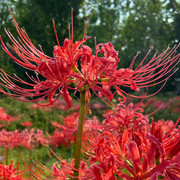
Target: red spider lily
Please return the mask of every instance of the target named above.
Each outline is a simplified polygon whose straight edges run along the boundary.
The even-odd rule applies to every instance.
[[[118,52],[114,50],[113,44],[109,43],[104,44],[100,44],[95,46],[96,52],[96,56],[91,55],[91,59],[87,58],[81,58],[81,70],[84,76],[84,79],[80,77],[83,85],[85,79],[86,79],[86,84],[88,84],[97,96],[96,90],[99,92],[99,96],[100,98],[103,94],[107,100],[111,101],[113,95],[111,92],[111,87],[115,87],[116,91],[119,95],[123,96],[123,93],[129,94],[125,92],[119,87],[123,86],[131,88],[132,90],[139,91],[140,88],[150,87],[166,81],[174,73],[172,71],[179,61],[180,54],[174,55],[178,47],[175,46],[172,50],[168,52],[168,48],[161,54],[156,57],[156,53],[153,57],[148,63],[143,66],[142,64],[146,59],[151,50],[147,54],[138,66],[133,71],[133,65],[137,55],[133,60],[129,68],[125,69],[121,68],[117,70],[119,61],[118,57]],[[89,54],[91,54],[91,50],[88,48]],[[98,57],[98,53],[100,53],[102,57]],[[164,85],[156,92],[155,94],[161,89]],[[148,97],[146,96],[140,96],[143,97]]]
[[[147,64],[143,65],[151,50],[147,54],[137,67],[133,69],[134,62],[137,56],[135,56],[129,68],[125,69],[123,68],[117,69],[119,61],[118,53],[110,42],[103,44],[95,44],[96,55],[92,55],[92,50],[88,46],[84,45],[85,41],[90,37],[85,38],[85,32],[82,40],[73,43],[73,22],[72,25],[72,36],[69,31],[69,37],[64,40],[63,46],[60,46],[55,29],[58,46],[55,46],[53,52],[54,58],[49,57],[35,47],[30,40],[24,29],[20,29],[14,18],[13,19],[20,38],[18,42],[8,30],[6,32],[13,44],[12,46],[8,44],[6,46],[0,37],[1,44],[5,52],[20,65],[25,68],[35,72],[36,77],[30,77],[27,73],[27,75],[33,83],[26,82],[17,76],[13,77],[7,74],[1,69],[2,74],[1,77],[1,85],[11,90],[12,93],[5,92],[4,90],[0,89],[0,91],[16,99],[22,100],[21,97],[29,98],[22,101],[37,101],[45,97],[49,97],[49,103],[52,104],[61,94],[67,105],[66,109],[70,108],[73,104],[72,99],[69,94],[69,89],[77,90],[80,91],[85,90],[88,98],[90,97],[90,88],[99,97],[106,101],[112,102],[111,101],[115,92],[122,96],[127,93],[121,89],[121,86],[129,87],[131,89],[137,91],[142,88],[153,86],[165,82],[162,86],[155,94],[163,87],[168,78],[176,72],[172,71],[179,61],[180,54],[175,55],[178,45],[168,52],[169,47],[161,54],[156,57],[156,53]],[[15,84],[14,81],[29,85],[30,89],[23,88]],[[14,52],[20,59],[13,56],[10,50]],[[113,93],[110,91],[113,86],[117,90]],[[44,77],[44,80],[40,80],[38,74]],[[80,59],[80,68],[77,64]]]
[[[91,144],[95,148],[90,153],[86,153],[90,156],[89,162],[92,164],[97,163],[101,168],[101,175],[103,171],[109,172],[109,176],[113,178],[117,177],[129,180],[142,179],[152,179],[156,180],[159,175],[167,177],[174,177],[174,179],[178,179],[180,177],[179,170],[179,163],[180,153],[178,153],[170,159],[167,157],[161,161],[157,162],[156,151],[159,150],[163,155],[164,153],[163,148],[157,139],[153,138],[147,134],[143,141],[148,143],[145,146],[142,141],[142,145],[146,148],[140,148],[136,141],[131,140],[132,138],[126,132],[123,137],[123,138],[120,142],[117,136],[113,136],[111,133],[105,132],[103,134],[95,138],[97,143]],[[109,165],[110,161],[112,166]],[[92,141],[92,139],[88,141]],[[180,151],[175,151],[178,152]]]
[[[16,53],[21,59],[18,59],[12,55],[8,49],[3,42],[1,36],[0,38],[3,48],[8,55],[12,58],[20,65],[27,69],[34,71],[36,74],[36,78],[28,76],[33,82],[35,84],[28,83],[21,79],[17,76],[16,74],[14,78],[6,73],[1,69],[3,75],[1,78],[2,82],[1,85],[10,89],[14,93],[8,93],[2,90],[0,91],[6,94],[17,99],[22,100],[18,98],[23,97],[30,98],[32,99],[27,101],[37,101],[47,96],[48,96],[50,104],[56,100],[61,94],[63,98],[67,104],[67,108],[70,108],[72,105],[72,100],[67,89],[68,89],[70,84],[76,82],[72,78],[72,73],[74,73],[73,69],[77,69],[77,61],[84,53],[84,49],[80,46],[85,42],[87,38],[84,38],[80,41],[73,43],[73,39],[65,39],[63,47],[57,46],[59,47],[55,46],[54,51],[54,58],[46,56],[43,52],[36,49],[30,40],[24,29],[20,29],[14,18],[13,18],[17,31],[20,37],[19,43],[8,30],[5,31],[13,43],[13,46],[8,44],[9,49]],[[12,80],[28,85],[33,88],[29,89],[22,88],[14,84]],[[44,81],[40,81],[39,76],[38,78],[38,73],[46,79]],[[55,100],[51,99],[55,96]]]
[[[150,142],[150,146],[149,150],[147,154],[147,159],[144,164],[148,163],[146,162],[151,162],[152,164],[152,159],[155,159],[155,163],[159,165],[155,166],[148,172],[144,176],[144,178],[154,176],[154,180],[155,179],[157,175],[165,176],[168,179],[179,179],[180,177],[180,149],[180,140],[179,142],[180,136],[180,130],[175,128],[179,122],[180,118],[179,118],[177,122],[173,125],[171,125],[170,129],[166,131],[162,131],[163,124],[162,123],[158,123],[158,124],[154,123],[152,124],[151,133],[146,134],[146,138],[148,138]],[[147,165],[145,169],[146,171],[147,169]]]
[[[160,109],[158,110],[162,109],[160,110],[165,109],[166,109],[170,107],[169,103],[167,101],[166,105],[163,101],[159,100],[157,101],[156,101],[153,103],[154,107]]]
[[[50,145],[57,146],[61,145],[65,145],[65,146],[69,147],[70,143],[74,143],[76,139],[76,135],[78,126],[78,121],[79,113],[73,113],[73,114],[68,116],[65,118],[64,119],[64,124],[57,123],[53,121],[51,122],[52,124],[56,129],[54,133],[50,138]]]
[[[148,125],[147,123],[142,123],[140,128],[132,128],[134,125],[133,116],[137,116],[138,112],[134,113],[133,109],[128,109],[131,116],[129,116],[128,126],[125,125],[126,128],[121,128],[121,124],[126,123],[120,118],[124,117],[118,112],[122,111],[122,115],[125,113],[123,105],[118,107],[123,109],[116,112],[112,113],[106,115],[105,124],[103,120],[104,127],[94,133],[88,134],[88,131],[84,131],[84,136],[90,137],[83,141],[83,152],[89,157],[89,161],[91,165],[95,163],[102,167],[109,167],[110,172],[112,177],[116,175],[120,178],[127,179],[127,180],[134,179],[157,179],[158,176],[162,176],[167,178],[171,178],[178,179],[180,176],[179,171],[180,163],[179,165],[180,152],[179,154],[180,148],[179,144],[180,134],[180,130],[175,128],[179,122],[180,118],[178,120],[175,125],[172,121],[163,122],[165,121],[158,121],[158,123],[152,123],[152,125]],[[115,123],[119,117],[122,121],[118,128],[114,128]],[[112,162],[113,166],[111,171],[111,168],[108,164],[112,158],[112,156],[114,160]],[[111,123],[112,122],[112,129],[110,129]],[[112,121],[113,117],[116,120]],[[104,171],[102,168],[100,172]],[[107,132],[106,129],[111,132]],[[108,121],[108,117],[110,120]]]
[[[10,149],[14,149],[12,148],[20,146],[23,147],[30,149],[34,147],[40,143],[41,144],[45,146],[49,145],[48,144],[48,141],[44,136],[42,131],[38,129],[36,134],[33,128],[29,131],[26,129],[21,132],[20,132],[17,130],[13,131],[9,131],[9,132],[4,129],[0,131],[0,146],[3,147]]]
[[[43,146],[47,146],[49,142],[44,136],[43,131],[38,129],[36,134],[34,129],[29,130],[29,131],[26,129],[22,131],[19,135],[19,140],[20,138],[19,145],[19,146],[23,147],[27,147],[25,148],[29,149],[33,148],[39,144],[42,144]]]
[[[119,140],[118,136],[114,137],[111,133],[105,132],[100,135],[94,139],[94,148],[90,153],[86,154],[90,156],[89,161],[91,165],[97,163],[99,168],[100,179],[104,179],[102,177],[106,175],[108,179],[112,178],[113,179],[117,179],[114,177],[118,176],[125,179],[129,176],[122,172],[124,170],[123,169],[127,168],[128,172],[130,170],[129,166],[128,161],[125,160],[127,155],[125,144],[129,141],[128,132],[127,130],[122,137],[121,145],[119,144]],[[85,145],[85,150],[86,148],[86,143]],[[92,139],[88,141],[92,141]],[[92,146],[93,144],[89,144]]]
[[[76,105],[73,107],[73,111],[79,111],[80,109],[80,105],[78,105],[80,104]]]
[[[52,107],[50,106],[43,106],[48,103],[42,103],[40,104],[34,104],[28,107],[31,109],[40,109],[44,111],[51,111],[52,109]]]
[[[180,97],[177,97],[173,98],[170,102],[170,110],[173,112],[178,112],[179,114],[180,110]]]
[[[18,165],[15,167],[14,168],[13,160],[10,165],[4,165],[0,164],[0,179],[7,180],[22,180],[24,179],[23,176],[24,173],[21,171],[17,169],[19,168]]]
[[[101,103],[92,103],[91,109],[96,110],[102,110],[107,109],[107,106]]]
[[[0,128],[2,128],[6,126],[4,124],[0,124]]]
[[[119,103],[114,111],[110,111],[104,115],[105,119],[103,120],[104,130],[109,131],[116,131],[120,133],[121,132],[125,129],[127,129],[127,128],[132,131],[136,130],[136,131],[144,128],[145,129],[146,129],[149,121],[147,117],[146,116],[142,114],[143,110],[144,109],[137,107],[139,106],[134,107],[132,103],[131,103],[127,106],[122,103]]]
[[[65,145],[68,149],[70,144],[70,143],[74,143],[76,139],[76,135],[78,126],[78,120],[79,116],[77,112],[75,112],[65,118],[64,119],[64,123],[59,123],[52,121],[51,122],[55,129],[55,131],[51,137],[49,137],[49,141],[50,145],[55,146]],[[102,130],[104,126],[98,123],[100,122],[98,120],[95,116],[92,120],[90,119],[85,120],[84,125],[83,131],[85,135],[83,136],[82,141],[85,141],[89,139],[87,138],[90,138],[92,132],[92,134],[95,132],[102,131]]]
[[[171,160],[165,160],[158,164],[153,165],[154,163],[154,156],[152,156],[154,152],[152,146],[150,147],[151,149],[147,153],[147,157],[145,157],[145,158],[142,164],[141,165],[141,160],[139,154],[139,150],[136,143],[132,141],[131,141],[127,144],[127,148],[129,152],[133,165],[132,165],[135,172],[136,173],[133,173],[134,178],[132,178],[129,176],[130,177],[126,179],[149,179],[156,180],[159,175],[168,177],[167,174],[169,174],[169,177],[174,177],[172,178],[179,179],[180,177],[179,170],[179,162],[180,154],[175,157]],[[150,164],[151,163],[153,164]]]
[[[18,146],[19,145],[19,141],[18,137],[19,135],[19,131],[17,130],[8,132],[4,129],[3,128],[0,132],[0,146],[3,147],[10,149],[14,149],[13,148]]]
[[[32,127],[33,124],[29,121],[25,121],[27,122],[22,122],[21,125],[25,127]]]
[[[54,154],[58,159],[61,162],[57,163],[53,164],[54,165],[50,169],[44,166],[40,163],[37,163],[35,162],[37,168],[36,171],[32,170],[31,171],[34,175],[36,178],[45,179],[47,178],[53,180],[65,180],[71,178],[76,178],[73,176],[74,166],[74,160],[73,158],[69,164],[66,160],[65,160],[55,154]],[[89,165],[91,166],[89,168],[86,162],[86,161],[81,160],[80,165],[79,171],[79,175],[78,179],[81,180],[87,180],[91,179],[96,180],[103,180],[107,179],[108,180],[110,179],[115,180],[115,176],[113,174],[112,168],[110,169],[107,167],[96,164],[94,163]],[[109,161],[109,166],[113,167],[112,166],[110,163],[112,163],[112,160]]]
[[[19,119],[19,117],[11,117],[10,115],[6,114],[4,109],[1,107],[0,108],[0,121],[4,121],[8,123],[8,125],[11,121],[15,121]]]
[[[180,117],[175,124],[171,122],[169,123],[168,124],[168,125],[172,125],[168,127],[168,130],[167,127],[167,122],[163,123],[164,122],[152,123],[151,132],[151,134],[154,136],[148,136],[151,140],[155,138],[158,142],[156,142],[156,144],[160,143],[163,148],[164,153],[164,157],[165,156],[169,159],[173,158],[175,156],[179,153],[180,149],[180,131],[179,127],[178,129],[175,128],[180,121]],[[161,160],[159,155],[163,153],[158,154],[158,152],[157,151],[156,159],[157,157],[159,162]],[[164,125],[165,127],[165,128],[163,127]]]
[[[180,131],[179,129],[175,129],[176,125],[180,122],[180,117],[176,123],[176,124],[171,125],[170,129],[163,128],[163,123],[152,123],[151,132],[152,133],[147,133],[145,138],[149,139],[149,146],[146,157],[144,159],[143,164],[142,162],[141,172],[147,172],[142,174],[145,174],[140,176],[145,179],[149,177],[156,180],[158,175],[164,176],[168,178],[172,177],[174,179],[179,179],[180,177],[179,169],[180,165],[179,161],[180,155],[180,145],[179,141],[180,137]],[[140,150],[136,148],[133,153],[138,154]],[[136,157],[132,155],[133,159],[136,160],[138,159]],[[166,130],[164,132],[162,128]],[[135,166],[133,165],[135,169],[136,167]]]
[[[156,180],[159,176],[171,179],[178,179],[180,176],[179,172],[180,163],[179,159],[180,159],[179,147],[180,131],[176,127],[180,120],[180,117],[175,124],[171,121],[165,122],[161,120],[156,123],[149,124],[145,116],[141,112],[142,110],[137,107],[134,109],[132,104],[126,106],[119,103],[117,110],[107,113],[104,122],[100,123],[95,116],[93,120],[89,119],[85,121],[83,135],[83,151],[87,158],[87,164],[85,160],[81,160],[81,166],[79,170],[79,180],[86,180],[90,179],[101,180],[110,179],[114,180],[120,178],[127,180],[134,180],[138,179],[142,180],[149,179]],[[74,164],[74,159],[69,163],[53,153],[61,162],[58,164],[54,164],[51,170],[41,164],[37,163],[37,167],[41,169],[42,168],[41,172],[46,174],[35,172],[38,177],[42,178],[49,174],[48,178],[53,180],[58,179],[63,180],[69,178],[73,178]],[[64,125],[53,123],[56,128],[67,130],[74,125],[75,120],[75,116],[73,115],[66,118],[68,125],[64,124]],[[113,118],[115,119],[111,129],[109,128]],[[135,123],[135,119],[137,119],[137,124]],[[107,120],[109,117],[111,120]],[[116,126],[115,122],[118,122]],[[113,128],[117,126],[118,128]]]
[[[30,110],[31,108],[36,109],[40,109],[44,111],[52,111],[54,109],[65,109],[66,105],[66,102],[63,100],[59,100],[59,99],[55,102],[52,104],[48,106],[45,106],[48,104],[46,100],[45,99],[41,99],[43,100],[40,100],[38,104],[37,103],[35,104],[31,104],[33,105],[29,106]]]

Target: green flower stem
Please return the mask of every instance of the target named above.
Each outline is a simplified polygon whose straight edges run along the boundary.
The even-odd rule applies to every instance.
[[[81,149],[82,136],[83,128],[83,124],[85,112],[85,92],[87,91],[81,91],[80,94],[80,108],[79,117],[78,130],[76,143],[75,148],[75,162],[74,169],[75,167],[74,174],[74,178],[75,176],[74,180],[78,180],[79,173],[78,169],[79,170],[80,161]]]
[[[5,164],[8,165],[9,150],[8,148],[9,147],[5,148]]]
[[[32,161],[31,163],[32,159],[32,151],[33,150],[29,149],[29,168],[32,169],[32,163],[31,165]],[[31,180],[32,178],[32,174],[30,172],[29,177]]]

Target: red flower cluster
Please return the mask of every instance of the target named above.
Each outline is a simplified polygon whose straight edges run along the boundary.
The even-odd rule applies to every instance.
[[[111,102],[116,93],[125,99],[124,94],[129,94],[122,90],[122,86],[127,87],[135,91],[139,91],[139,89],[153,86],[162,83],[161,88],[156,93],[162,89],[168,78],[175,73],[174,68],[179,63],[180,53],[176,55],[177,45],[169,51],[169,48],[159,55],[155,54],[145,65],[144,63],[151,50],[146,55],[136,68],[134,65],[138,53],[134,58],[130,66],[126,69],[122,68],[118,69],[119,60],[118,53],[110,42],[107,43],[95,44],[95,54],[93,54],[91,48],[83,44],[91,37],[85,37],[85,32],[82,40],[73,42],[73,26],[71,35],[65,39],[61,47],[57,39],[58,45],[54,47],[53,53],[54,57],[49,57],[35,47],[24,30],[19,27],[14,18],[13,19],[19,36],[19,42],[7,29],[6,32],[13,45],[7,44],[6,46],[0,36],[0,40],[4,51],[22,67],[35,72],[35,77],[27,75],[33,83],[26,82],[17,76],[13,77],[9,75],[1,69],[0,85],[2,86],[1,92],[9,96],[22,101],[31,101],[35,102],[48,97],[49,103],[45,104],[53,104],[61,95],[65,102],[65,109],[72,107],[73,102],[68,90],[80,91],[81,95],[86,92],[86,101],[90,98],[92,92],[106,102]],[[81,159],[80,168],[74,169],[74,159],[69,163],[58,157],[60,161],[60,165],[54,164],[50,172],[50,179],[66,179],[71,177],[79,170],[79,179],[86,180],[92,179],[97,180],[113,180],[120,178],[127,180],[138,180],[149,179],[153,180],[164,177],[168,179],[180,179],[180,130],[176,127],[180,120],[180,117],[176,123],[160,121],[156,123],[153,121],[150,125],[147,117],[142,114],[143,109],[137,106],[135,108],[132,103],[127,106],[121,102],[115,109],[107,111],[101,124],[96,118],[85,120],[82,140],[84,153],[88,158],[88,162]],[[50,141],[45,138],[42,130],[37,130],[36,134],[33,128],[29,131],[26,129],[20,133],[18,130],[7,132],[4,128],[0,133],[0,146],[11,149],[18,146],[31,148],[39,144],[46,145],[49,143],[54,146],[65,145],[68,147],[70,143],[74,142],[76,137],[78,114],[74,114],[65,118],[63,126],[53,121],[52,123],[56,130],[52,137],[49,137]],[[4,168],[10,170],[11,174],[16,173],[11,163],[11,167],[4,166],[0,166],[0,170]],[[28,85],[29,89],[19,86],[15,82]],[[35,175],[39,178],[45,179],[42,172]],[[47,168],[37,164],[38,169],[48,170]],[[142,95],[141,98],[147,97],[149,95]],[[8,91],[2,90],[4,86]],[[81,106],[85,107],[83,100]],[[13,53],[20,57],[15,57]]]
[[[78,126],[78,123],[79,113],[72,113],[74,114],[67,116],[68,117],[64,118],[64,122],[63,124],[57,123],[53,121],[51,122],[55,129],[55,131],[51,137],[49,139],[49,144],[53,146],[57,146],[64,145],[68,147],[69,147],[70,143],[74,143],[76,139],[76,135]]]
[[[3,121],[8,123],[8,125],[11,121],[15,121],[19,119],[19,117],[11,117],[10,115],[6,114],[4,109],[1,107],[0,108],[0,121]],[[0,127],[3,127],[5,125],[1,124],[0,123]]]
[[[18,166],[16,167],[15,168],[13,163],[12,161],[10,165],[6,165],[0,164],[0,179],[5,180],[22,180],[24,179],[22,175],[23,175],[23,172],[19,170],[18,171]]]
[[[33,124],[29,121],[25,121],[27,122],[22,122],[21,125],[25,127],[32,127]]]
[[[4,129],[3,128],[0,132],[0,146],[3,147],[10,149],[13,149],[15,147],[19,147],[17,146],[24,147],[30,149],[38,145],[39,144],[43,144],[41,145],[47,146],[48,142],[48,141],[44,136],[43,131],[42,131],[38,129],[36,134],[33,128],[29,131],[26,129],[21,132],[18,131],[20,130],[10,131],[9,132]]]
[[[90,138],[88,138],[84,141],[83,150],[89,157],[90,167],[82,178],[91,176],[92,179],[102,179],[106,176],[106,179],[116,179],[117,177],[129,180],[142,179],[152,179],[156,180],[159,176],[169,179],[180,179],[180,129],[175,128],[179,122],[180,118],[178,120],[175,125],[172,121],[158,121],[157,123],[153,122],[149,124],[146,116],[143,115],[137,107],[133,108],[132,104],[125,106],[119,103],[117,110],[108,112],[105,117],[106,119],[102,122],[103,126],[98,126],[97,132],[92,135],[92,131]],[[96,169],[94,174],[90,171],[92,167]]]
[[[53,58],[46,55],[34,46],[26,33],[24,29],[19,28],[19,27],[14,18],[13,19],[20,38],[18,42],[8,30],[5,31],[13,44],[12,46],[9,44],[5,45],[0,36],[0,40],[4,51],[22,67],[35,72],[36,77],[32,77],[27,74],[27,75],[33,83],[29,83],[20,78],[16,75],[13,77],[9,75],[2,69],[1,81],[0,85],[9,89],[11,93],[7,92],[2,89],[0,91],[16,99],[26,101],[33,101],[35,102],[47,96],[51,105],[61,94],[66,103],[66,109],[70,108],[73,104],[72,99],[69,94],[69,89],[80,91],[84,90],[87,91],[87,97],[90,98],[90,89],[99,97],[104,100],[111,102],[115,93],[117,93],[122,96],[127,93],[120,88],[123,86],[128,87],[133,90],[138,91],[142,88],[153,86],[164,82],[163,87],[168,78],[174,73],[173,69],[177,65],[180,54],[175,55],[178,45],[168,52],[169,47],[161,54],[156,57],[156,53],[147,64],[143,64],[151,50],[147,54],[136,68],[133,68],[135,59],[136,59],[137,55],[134,58],[130,66],[126,69],[122,68],[118,69],[119,58],[118,57],[118,51],[115,51],[114,46],[109,42],[104,44],[102,43],[97,45],[95,41],[95,55],[93,55],[90,47],[84,45],[85,41],[91,37],[85,38],[85,32],[83,38],[79,41],[73,42],[73,27],[72,30],[72,37],[66,38],[62,46],[59,45],[54,47]],[[28,89],[18,86],[15,81],[29,86],[31,88]],[[18,55],[19,59],[14,56],[11,51]],[[114,93],[110,92],[112,88],[116,89]],[[22,96],[26,98],[26,100],[22,100]],[[39,75],[42,76],[40,79]]]
[[[88,119],[84,122],[83,137],[83,147],[82,152],[86,157],[84,161],[82,158],[79,173],[79,180],[86,180],[90,179],[99,180],[115,180],[119,178],[127,180],[156,180],[159,178],[176,179],[180,179],[180,129],[176,127],[180,121],[180,117],[175,124],[171,121],[166,121],[160,120],[156,122],[149,123],[148,118],[142,114],[143,109],[139,108],[131,103],[127,106],[121,103],[120,102],[115,110],[107,111],[101,124],[95,116],[93,119]],[[61,138],[53,136],[53,139],[62,140],[55,145],[69,145],[66,143],[72,143],[73,134],[72,129],[77,129],[77,115],[76,113],[65,118],[66,119],[63,125],[53,123],[54,126],[59,129],[57,132],[65,132]],[[73,177],[74,167],[74,159],[69,163],[58,156],[59,155],[53,154],[60,160],[60,164],[56,163],[47,171],[52,171],[50,179],[62,179],[62,180]],[[39,166],[46,172],[47,168]]]

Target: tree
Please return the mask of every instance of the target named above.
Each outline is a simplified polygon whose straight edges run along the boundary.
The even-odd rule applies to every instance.
[[[12,30],[13,29],[13,25],[11,19],[9,11],[9,8],[12,7],[13,1],[11,0],[7,1],[3,0],[0,0],[0,34],[5,42],[9,39],[6,35],[4,29],[8,27],[8,29]],[[0,68],[3,68],[6,72],[11,73],[11,72],[14,73],[16,72],[14,68],[13,69],[13,64],[10,57],[8,56],[7,55],[4,51],[0,50]]]
[[[77,18],[79,11],[79,9],[83,1],[84,0],[70,0],[66,1],[50,0],[19,0],[16,5],[17,10],[16,12],[16,16],[20,26],[24,26],[26,30],[35,44],[40,44],[45,52],[52,56],[53,46],[57,44],[54,33],[53,25],[52,20],[54,20],[56,24],[57,34],[58,34],[60,43],[62,44],[64,39],[69,36],[68,35],[68,25],[71,21],[71,8],[72,6],[74,10],[73,14],[74,20],[74,28],[76,32],[74,33],[76,38],[77,36],[75,35],[80,33],[83,28],[82,21],[79,22]]]
[[[93,0],[89,1],[85,1],[84,9],[81,11],[83,15],[88,17],[88,26],[90,26],[88,30],[88,35],[92,36],[96,36],[98,43],[111,41],[114,45],[115,49],[119,51],[119,55],[121,62],[122,67],[128,67],[128,66],[138,51],[141,51],[141,55],[137,59],[137,61],[142,59],[149,49],[150,47],[155,46],[154,51],[152,51],[151,55],[157,51],[161,52],[166,49],[169,44],[172,46],[179,41],[179,30],[178,9],[179,5],[176,0],[167,0],[163,1],[159,0],[131,0],[133,1],[125,0]],[[169,82],[168,89],[173,89],[174,75],[171,82]]]

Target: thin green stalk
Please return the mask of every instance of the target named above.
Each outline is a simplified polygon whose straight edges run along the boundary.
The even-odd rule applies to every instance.
[[[61,150],[61,154],[62,152],[61,156],[65,159],[67,159],[67,155],[66,146],[64,145],[62,145]]]
[[[8,161],[9,153],[9,149],[7,148],[5,148],[5,164],[8,165]]]
[[[32,169],[32,163],[31,165],[32,155],[32,151],[33,150],[29,149],[29,168]],[[32,178],[32,176],[30,172],[29,177],[31,180]]]
[[[81,148],[82,136],[83,126],[85,111],[85,92],[87,91],[81,91],[80,94],[80,108],[79,117],[78,130],[76,142],[75,149],[75,162],[74,169],[75,167],[74,173],[74,177],[77,177],[75,178],[74,179],[74,180],[78,180],[79,173],[78,169],[79,171],[80,160],[81,152]]]
[[[27,148],[26,147],[24,152],[25,154],[25,161],[27,164]]]

